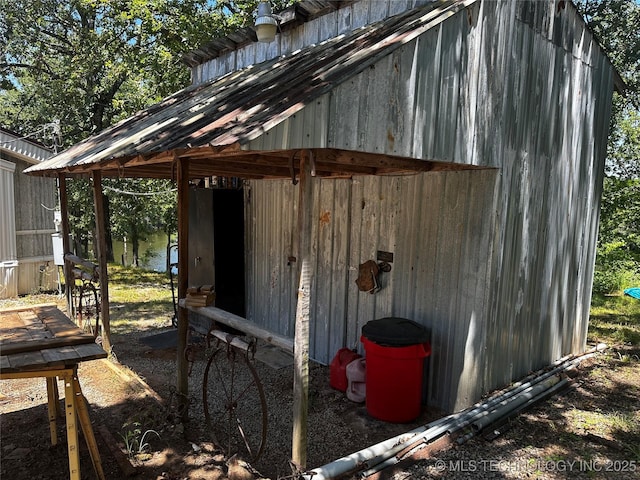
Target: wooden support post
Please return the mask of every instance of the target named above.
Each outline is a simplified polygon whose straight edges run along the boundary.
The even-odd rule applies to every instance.
[[[299,250],[300,266],[300,277],[297,302],[294,339],[294,369],[293,404],[292,461],[302,470],[306,469],[307,453],[307,425],[309,378],[309,329],[313,268],[311,256],[312,198],[312,189],[309,164],[303,155],[300,164],[300,171],[298,215]]]
[[[61,215],[62,238],[63,244],[63,254],[71,253],[69,220],[68,211],[68,201],[66,179],[63,173],[58,173],[58,180],[59,196]],[[71,294],[74,281],[71,270],[72,266],[68,262],[64,261],[63,269],[65,285],[65,295],[67,302],[67,314],[70,319],[72,316],[72,299]]]
[[[56,423],[58,411],[57,404],[59,400],[58,397],[58,391],[56,387],[56,377],[46,377],[47,392],[48,400],[48,409],[50,433],[51,442],[52,446],[57,445],[58,440]]]
[[[188,246],[189,192],[189,168],[188,161],[183,159],[177,159],[178,214],[178,299],[185,298],[188,285]],[[188,419],[188,363],[185,357],[185,351],[187,347],[188,333],[188,310],[180,305],[178,309],[177,356],[177,382],[178,404],[182,419],[185,423]]]
[[[102,187],[102,176],[101,171],[97,170],[92,173],[95,216],[97,244],[97,259],[99,267],[100,285],[100,311],[102,322],[102,346],[107,353],[111,355],[110,323],[108,281],[106,253],[106,237],[105,226],[104,197]]]

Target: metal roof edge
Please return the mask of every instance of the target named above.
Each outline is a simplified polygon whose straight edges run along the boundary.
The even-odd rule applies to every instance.
[[[5,151],[33,165],[36,165],[54,156],[53,152],[41,143],[30,139],[5,128],[0,127],[0,151]]]

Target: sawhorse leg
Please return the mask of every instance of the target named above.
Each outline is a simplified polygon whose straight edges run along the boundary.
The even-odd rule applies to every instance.
[[[74,376],[74,390],[76,397],[76,411],[83,433],[86,442],[88,447],[96,475],[101,480],[105,480],[105,476],[102,467],[101,459],[90,420],[86,400],[82,393],[80,385],[76,374]]]
[[[68,452],[70,480],[80,480],[80,467],[78,443],[78,434],[76,420],[76,399],[74,379],[76,371],[66,371],[63,375],[65,390],[65,410]]]

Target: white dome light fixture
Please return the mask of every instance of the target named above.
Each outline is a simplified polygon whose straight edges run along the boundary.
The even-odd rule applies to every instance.
[[[277,16],[272,13],[271,7],[269,1],[263,0],[258,4],[257,11],[257,17],[255,23],[255,29],[258,41],[268,43],[274,41],[277,29],[278,22],[277,21]]]

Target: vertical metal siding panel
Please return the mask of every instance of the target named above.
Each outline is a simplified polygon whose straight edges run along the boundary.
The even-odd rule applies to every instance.
[[[380,200],[380,184],[378,178],[369,176],[360,177],[363,185],[362,196],[362,213],[360,230],[359,257],[354,259],[353,264],[358,265],[372,259],[375,260],[378,241],[380,233],[380,226],[382,203]],[[376,304],[377,300],[377,293],[376,295],[358,291],[359,298],[358,301],[358,334],[361,330],[361,326],[370,320],[377,318]],[[352,239],[351,244],[355,244]]]
[[[393,134],[389,127],[391,120],[390,109],[394,107],[391,92],[392,80],[389,73],[394,71],[394,55],[385,57],[375,64],[371,81],[367,84],[366,97],[367,101],[362,103],[368,108],[361,110],[358,124],[365,135],[364,145],[367,150],[376,153],[389,153],[388,148],[389,140]]]
[[[403,178],[403,188],[405,192],[399,213],[398,222],[404,229],[397,233],[397,245],[390,274],[394,276],[396,285],[401,284],[403,288],[397,288],[397,293],[393,297],[392,312],[394,316],[407,318],[413,315],[417,317],[424,317],[424,312],[420,311],[417,306],[420,298],[429,295],[428,291],[421,291],[418,286],[418,281],[424,274],[420,259],[420,253],[427,243],[423,235],[424,216],[430,211],[422,208],[423,198],[429,183],[428,178],[421,175],[412,175]],[[424,318],[422,322],[425,326],[428,319]]]
[[[584,42],[581,22],[570,12],[560,19],[555,19],[551,4],[532,3],[526,5],[531,15],[532,30],[518,21],[511,43],[511,58],[519,61],[519,71],[495,75],[512,83],[505,85],[507,110],[504,125],[497,129],[486,126],[488,132],[492,131],[510,145],[509,155],[499,157],[504,159],[501,202],[503,223],[500,229],[504,235],[497,260],[500,283],[497,287],[492,325],[488,339],[494,352],[486,376],[486,387],[491,388],[507,382],[503,366],[509,360],[514,365],[510,377],[517,377],[576,349],[586,332],[588,301],[582,292],[590,292],[590,279],[584,278],[593,258],[592,191],[597,188],[591,178],[600,176],[593,161],[589,141],[591,125],[587,112],[594,110],[587,96],[596,96],[596,91],[586,86],[597,84],[590,77],[593,71],[581,62],[583,54],[572,56],[574,42]],[[500,335],[510,324],[513,328],[511,336]],[[500,65],[501,50],[498,46],[494,64]],[[499,29],[507,32],[508,22],[499,22]],[[544,40],[535,30],[545,33],[553,43]]]
[[[378,216],[378,235],[371,254],[371,259],[377,262],[377,251],[387,251],[396,254],[398,245],[397,237],[405,234],[404,226],[399,223],[400,204],[404,201],[405,192],[401,190],[401,177],[393,176],[376,177],[378,199],[370,198],[372,202],[378,202],[380,208]],[[394,279],[398,276],[383,273],[379,276],[382,288],[375,296],[376,297],[374,318],[384,318],[392,315],[393,298],[396,291]],[[401,274],[405,272],[395,272]]]
[[[317,148],[324,148],[328,147],[328,123],[330,103],[329,95],[327,94],[315,100],[315,104],[313,110],[313,116],[307,124],[312,126],[311,128],[307,128],[307,134],[310,138],[310,144]]]
[[[361,99],[359,95],[353,95],[353,92],[363,92],[367,87],[368,79],[366,74],[361,74],[340,85],[329,94],[328,129],[328,146],[332,148],[341,148],[349,150],[355,150],[361,148],[359,131],[363,128],[360,124],[359,112]]]
[[[428,403],[435,405],[443,405],[447,396],[443,391],[446,387],[446,354],[450,351],[446,334],[446,330],[448,323],[444,317],[438,314],[437,298],[439,293],[439,287],[437,273],[437,266],[438,256],[444,248],[440,243],[438,234],[440,213],[447,207],[444,202],[444,194],[446,173],[439,173],[424,176],[421,200],[416,206],[421,210],[421,222],[415,241],[416,242],[414,262],[416,266],[415,272],[416,278],[414,293],[416,300],[416,312],[423,312],[424,320],[431,331],[432,356],[429,361],[430,373],[428,387]]]
[[[305,115],[304,110],[298,112],[290,117],[290,121],[288,125],[288,131],[289,139],[288,148],[296,147],[301,148],[304,146],[304,125]]]
[[[251,181],[251,199],[247,207],[247,218],[251,220],[247,230],[250,234],[249,240],[251,247],[247,261],[247,291],[252,293],[248,296],[247,308],[250,320],[263,327],[280,334],[292,336],[291,317],[291,298],[296,296],[292,280],[295,275],[292,271],[296,269],[296,264],[287,265],[287,260],[294,248],[292,231],[296,205],[296,188],[286,181]]]
[[[486,360],[486,338],[488,315],[488,282],[491,265],[491,257],[494,189],[497,172],[490,170],[475,172],[464,172],[460,177],[468,186],[464,207],[465,211],[461,213],[463,233],[460,255],[459,283],[454,308],[454,315],[456,328],[453,342],[456,359],[464,359],[453,370],[451,379],[455,392],[455,403],[449,406],[454,410],[458,410],[475,402],[483,392],[482,375]]]
[[[448,159],[453,160],[453,154],[456,150],[455,142],[457,137],[456,124],[460,86],[461,48],[461,42],[459,33],[466,18],[462,15],[457,15],[441,25],[442,36],[441,41],[442,47],[440,57],[440,78],[442,82],[440,89],[438,112],[438,122],[434,125],[436,129],[436,135],[434,149],[434,158]]]
[[[387,149],[390,154],[412,157],[412,144],[415,109],[415,92],[417,69],[416,55],[417,51],[417,42],[415,41],[409,45],[396,51],[393,56],[394,70],[394,81],[391,92],[391,100],[390,132],[388,136]]]
[[[460,35],[461,39],[461,60],[464,64],[460,69],[459,91],[460,96],[457,107],[457,134],[455,153],[453,157],[456,162],[471,164],[479,164],[479,159],[476,153],[476,123],[477,99],[479,76],[479,67],[480,55],[478,38],[481,34],[480,4],[477,3],[469,7],[466,21],[461,27]]]
[[[390,0],[380,0],[378,1],[372,1],[366,3],[370,3],[368,23],[372,23],[383,19],[387,17],[389,9],[389,4]]]
[[[442,45],[441,25],[419,38],[419,63],[423,72],[418,76],[417,95],[416,93],[418,113],[414,116],[416,123],[414,130],[414,155],[418,158],[429,158],[436,159],[435,152],[435,140],[439,122],[438,101],[441,91],[440,57]]]
[[[322,16],[315,21],[318,23],[318,33],[316,38],[311,43],[318,43],[323,40],[334,37],[338,34],[338,15],[337,10],[328,14]]]
[[[347,320],[347,302],[349,290],[356,287],[349,283],[349,253],[350,249],[349,236],[351,201],[351,180],[333,180],[335,187],[335,194],[333,200],[333,212],[331,220],[334,226],[332,265],[331,292],[332,318],[328,343],[328,357],[324,360],[328,363],[339,348],[346,346]]]
[[[411,8],[412,6],[410,0],[394,0],[389,3],[389,16],[395,15]]]
[[[348,265],[349,265],[347,308],[347,334],[346,341],[348,347],[358,347],[361,353],[362,349],[360,342],[360,330],[363,323],[359,318],[359,310],[361,300],[369,300],[357,288],[353,288],[355,281],[358,277],[358,266],[362,261],[362,255],[361,240],[363,236],[363,219],[369,213],[365,211],[366,205],[365,198],[365,188],[364,177],[354,177],[351,181],[351,196],[350,215]]]
[[[346,345],[345,340],[346,283],[348,242],[349,206],[349,182],[344,180],[319,180],[316,185],[316,218],[314,218],[314,240],[317,263],[314,307],[315,311],[313,330],[312,355],[315,360],[328,364],[338,349]]]
[[[352,4],[349,8],[351,9],[354,28],[363,26],[369,23],[369,10],[371,2],[365,1],[360,1]]]
[[[339,9],[336,13],[336,28],[335,35],[338,35],[349,32],[356,28],[357,24],[354,23],[353,11],[352,6],[348,6],[350,7]]]
[[[15,213],[14,178],[15,164],[4,160],[0,159],[0,223],[3,227],[0,230],[0,261],[17,260],[17,255]]]
[[[250,48],[248,46],[237,50],[236,55],[237,68],[240,69],[244,68],[255,63],[255,48]],[[250,46],[253,47],[253,45]]]

